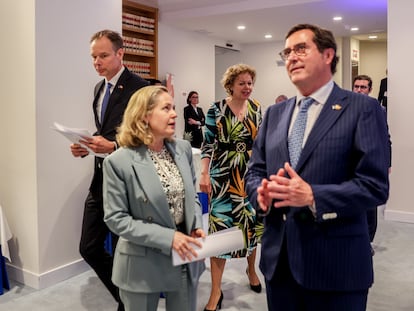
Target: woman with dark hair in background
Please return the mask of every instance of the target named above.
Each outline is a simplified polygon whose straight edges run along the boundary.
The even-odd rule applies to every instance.
[[[197,107],[199,100],[199,96],[196,91],[192,91],[188,94],[187,101],[187,105],[184,109],[185,129],[185,135],[188,140],[190,140],[192,147],[196,148],[200,148],[202,144],[203,140],[203,136],[202,127],[205,123],[205,116],[201,108]]]

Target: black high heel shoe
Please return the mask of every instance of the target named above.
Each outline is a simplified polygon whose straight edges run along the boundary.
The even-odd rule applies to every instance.
[[[223,292],[221,290],[221,294],[218,302],[215,309],[212,310],[205,308],[204,311],[216,311],[221,309],[222,305],[223,296]]]
[[[262,289],[262,288],[260,281],[258,285],[254,285],[250,283],[249,283],[250,287],[251,290],[257,293],[261,293]],[[249,275],[248,266],[246,269],[246,273],[249,279]],[[249,281],[250,282],[250,278]]]

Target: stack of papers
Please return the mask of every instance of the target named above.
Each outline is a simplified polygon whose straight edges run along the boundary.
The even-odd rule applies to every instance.
[[[216,232],[203,238],[196,238],[203,246],[200,248],[194,245],[194,248],[198,256],[191,261],[197,261],[208,257],[212,257],[217,256],[241,249],[245,247],[243,232],[239,228],[235,227]],[[184,264],[190,262],[186,257],[184,261],[175,250],[173,250],[172,255],[173,265],[175,266]]]
[[[81,140],[85,140],[85,138],[93,138],[93,136],[87,129],[71,128],[62,125],[56,122],[54,122],[52,129],[58,132],[64,136],[70,141],[73,143],[75,143],[79,144],[80,139]],[[88,150],[90,154],[95,156],[104,158],[107,154],[96,153],[83,144],[82,146],[84,147]]]

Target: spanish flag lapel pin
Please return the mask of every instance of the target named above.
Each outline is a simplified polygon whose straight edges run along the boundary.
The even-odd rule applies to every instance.
[[[342,108],[342,106],[338,104],[334,104],[336,105],[332,105],[332,110],[341,110]]]

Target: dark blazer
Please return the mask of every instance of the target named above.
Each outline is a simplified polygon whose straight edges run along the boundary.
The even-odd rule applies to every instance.
[[[182,283],[181,276],[182,266],[172,266],[172,242],[176,229],[161,182],[145,145],[134,148],[121,148],[104,159],[104,167],[105,177],[103,182],[104,190],[104,219],[111,231],[120,236],[117,244],[115,253],[112,280],[118,287],[126,291],[146,293],[150,292],[175,291]],[[185,233],[189,235],[193,229],[202,228],[202,215],[200,205],[194,185],[196,180],[191,147],[187,141],[177,140],[173,142],[166,142],[166,146],[173,158],[183,178],[185,193]],[[187,264],[189,280],[193,286],[197,285],[199,277],[205,268],[204,260]]]
[[[378,96],[378,100],[381,105],[387,110],[387,78],[383,78],[380,83],[380,88]]]
[[[388,179],[389,145],[387,126],[383,110],[373,98],[341,89],[335,84],[333,90],[314,125],[301,154],[296,171],[312,188],[316,210],[315,217],[308,207],[271,209],[264,219],[265,229],[262,238],[262,252],[260,262],[260,267],[266,279],[271,280],[275,271],[283,241],[286,240],[289,263],[294,278],[303,287],[313,290],[334,291],[361,290],[369,288],[373,281],[373,271],[366,215],[367,210],[385,203],[388,197],[389,187]],[[285,102],[268,108],[254,145],[246,179],[246,189],[252,203],[257,206],[257,189],[262,179],[276,173],[289,159],[287,139],[290,122],[296,99],[292,98]]]
[[[202,128],[205,124],[205,116],[202,109],[198,107],[197,108],[197,114],[192,106],[193,105],[187,105],[184,109],[185,128],[185,132],[193,134],[192,135],[191,145],[196,148],[200,148],[203,141],[203,137]],[[197,121],[200,121],[201,125],[190,125],[188,122],[189,117]]]
[[[97,130],[93,135],[100,135],[111,141],[115,141],[116,129],[122,121],[123,114],[133,93],[142,87],[146,86],[150,83],[137,75],[131,72],[125,67],[124,71],[121,75],[111,94],[106,111],[103,124],[100,123],[97,110],[97,107],[100,94],[105,85],[105,80],[101,80],[94,88],[94,92],[93,111]],[[94,173],[90,187],[90,191],[96,194],[102,194],[102,166],[103,158],[95,157],[95,162]]]

